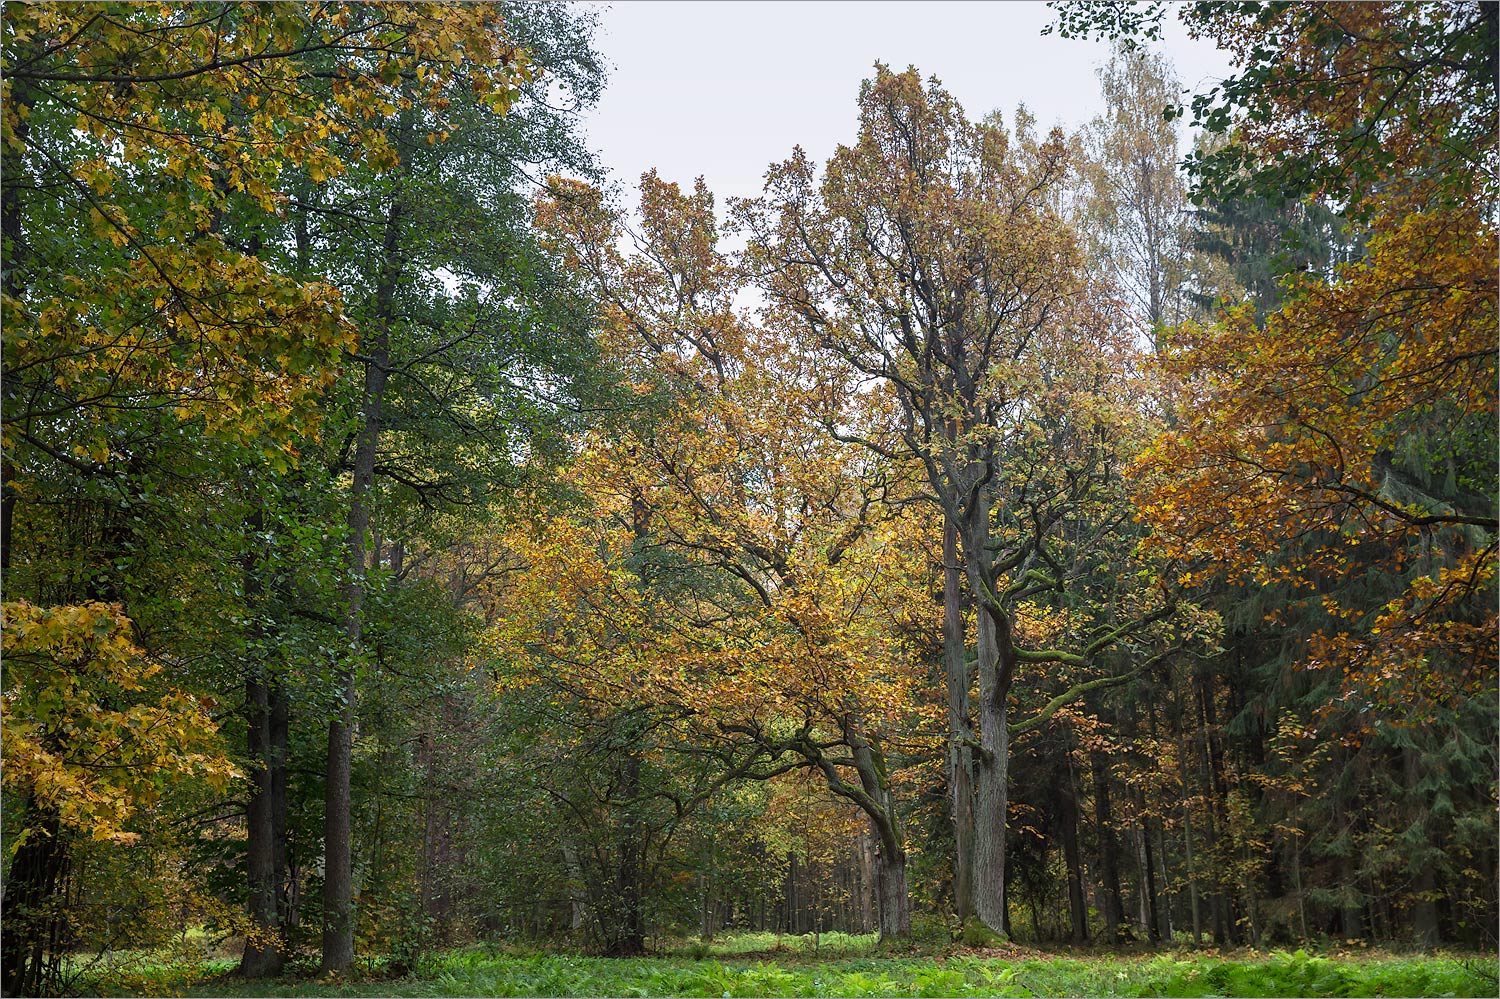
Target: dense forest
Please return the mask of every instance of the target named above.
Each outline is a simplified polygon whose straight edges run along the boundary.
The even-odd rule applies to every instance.
[[[1497,5],[1490,3],[1054,4],[1057,33],[1114,40],[1098,78],[1104,112],[1074,134],[1044,129],[1024,110],[974,117],[933,77],[876,63],[858,91],[858,124],[826,162],[774,149],[760,197],[734,200],[648,172],[624,194],[581,141],[578,120],[606,85],[593,8],[546,0],[497,3],[6,4],[3,17],[3,991],[9,995],[63,992],[88,955],[157,945],[196,926],[243,943],[242,974],[270,977],[301,953],[340,973],[365,954],[412,955],[472,940],[548,940],[618,957],[735,929],[1089,945],[1279,946],[1319,940],[1494,950],[1497,920]],[[1160,43],[1166,17],[1219,44],[1235,73],[1204,94],[1186,93]]]

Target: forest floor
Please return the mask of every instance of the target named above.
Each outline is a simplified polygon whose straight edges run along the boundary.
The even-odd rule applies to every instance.
[[[280,979],[248,983],[234,976],[234,960],[125,961],[81,983],[86,994],[220,996],[716,996],[1013,996],[1497,996],[1497,964],[1495,955],[1407,954],[1353,948],[1314,955],[1304,951],[1189,951],[1123,952],[1047,951],[1017,946],[977,949],[916,946],[901,950],[880,949],[873,938],[828,934],[818,939],[768,934],[734,934],[708,945],[695,942],[660,946],[659,956],[619,959],[476,946],[437,953],[421,960],[415,974],[393,975],[384,960],[366,961],[359,973],[337,980],[311,977],[313,963]]]

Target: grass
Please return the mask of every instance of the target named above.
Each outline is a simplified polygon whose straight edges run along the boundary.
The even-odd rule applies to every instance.
[[[245,982],[233,977],[233,960],[205,961],[190,964],[131,962],[88,984],[99,995],[282,996],[769,996],[1496,996],[1495,959],[1370,953],[1312,955],[1303,951],[1235,954],[1061,955],[1012,947],[981,951],[895,953],[881,950],[873,938],[828,934],[818,940],[815,954],[811,938],[745,933],[708,944],[710,954],[691,943],[666,947],[662,957],[612,959],[553,953],[512,953],[483,945],[432,956],[415,976],[382,976],[379,961],[342,981],[299,976],[263,982]]]

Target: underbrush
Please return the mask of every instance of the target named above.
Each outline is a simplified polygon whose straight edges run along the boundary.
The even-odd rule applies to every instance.
[[[363,962],[355,974],[337,979],[311,977],[316,965],[309,957],[294,962],[286,978],[250,983],[233,976],[234,961],[183,963],[133,961],[96,979],[84,990],[103,995],[355,996],[997,996],[1496,996],[1495,960],[1492,956],[1404,955],[1364,952],[1331,954],[1243,952],[1224,956],[1183,952],[1148,955],[1060,955],[1013,947],[919,953],[885,951],[874,938],[827,935],[817,940],[771,934],[737,934],[709,943],[712,952],[696,958],[691,943],[664,943],[662,956],[616,960],[562,953],[532,953],[481,945],[432,955],[409,974],[394,978],[390,963],[377,959]]]

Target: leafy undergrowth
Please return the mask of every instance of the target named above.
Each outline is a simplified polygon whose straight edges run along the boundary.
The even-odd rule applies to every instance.
[[[232,977],[232,962],[145,966],[89,984],[100,995],[331,996],[705,996],[722,997],[767,996],[1496,996],[1495,959],[1366,954],[1325,957],[1303,953],[1244,954],[1223,958],[1200,955],[1054,955],[1014,948],[944,954],[879,956],[873,943],[850,937],[830,948],[821,940],[815,955],[808,941],[791,938],[725,941],[719,954],[699,959],[680,955],[632,959],[612,959],[561,954],[512,954],[481,946],[448,952],[426,960],[419,974],[402,977],[383,976],[376,961],[361,975],[335,980],[298,976],[251,984]]]

